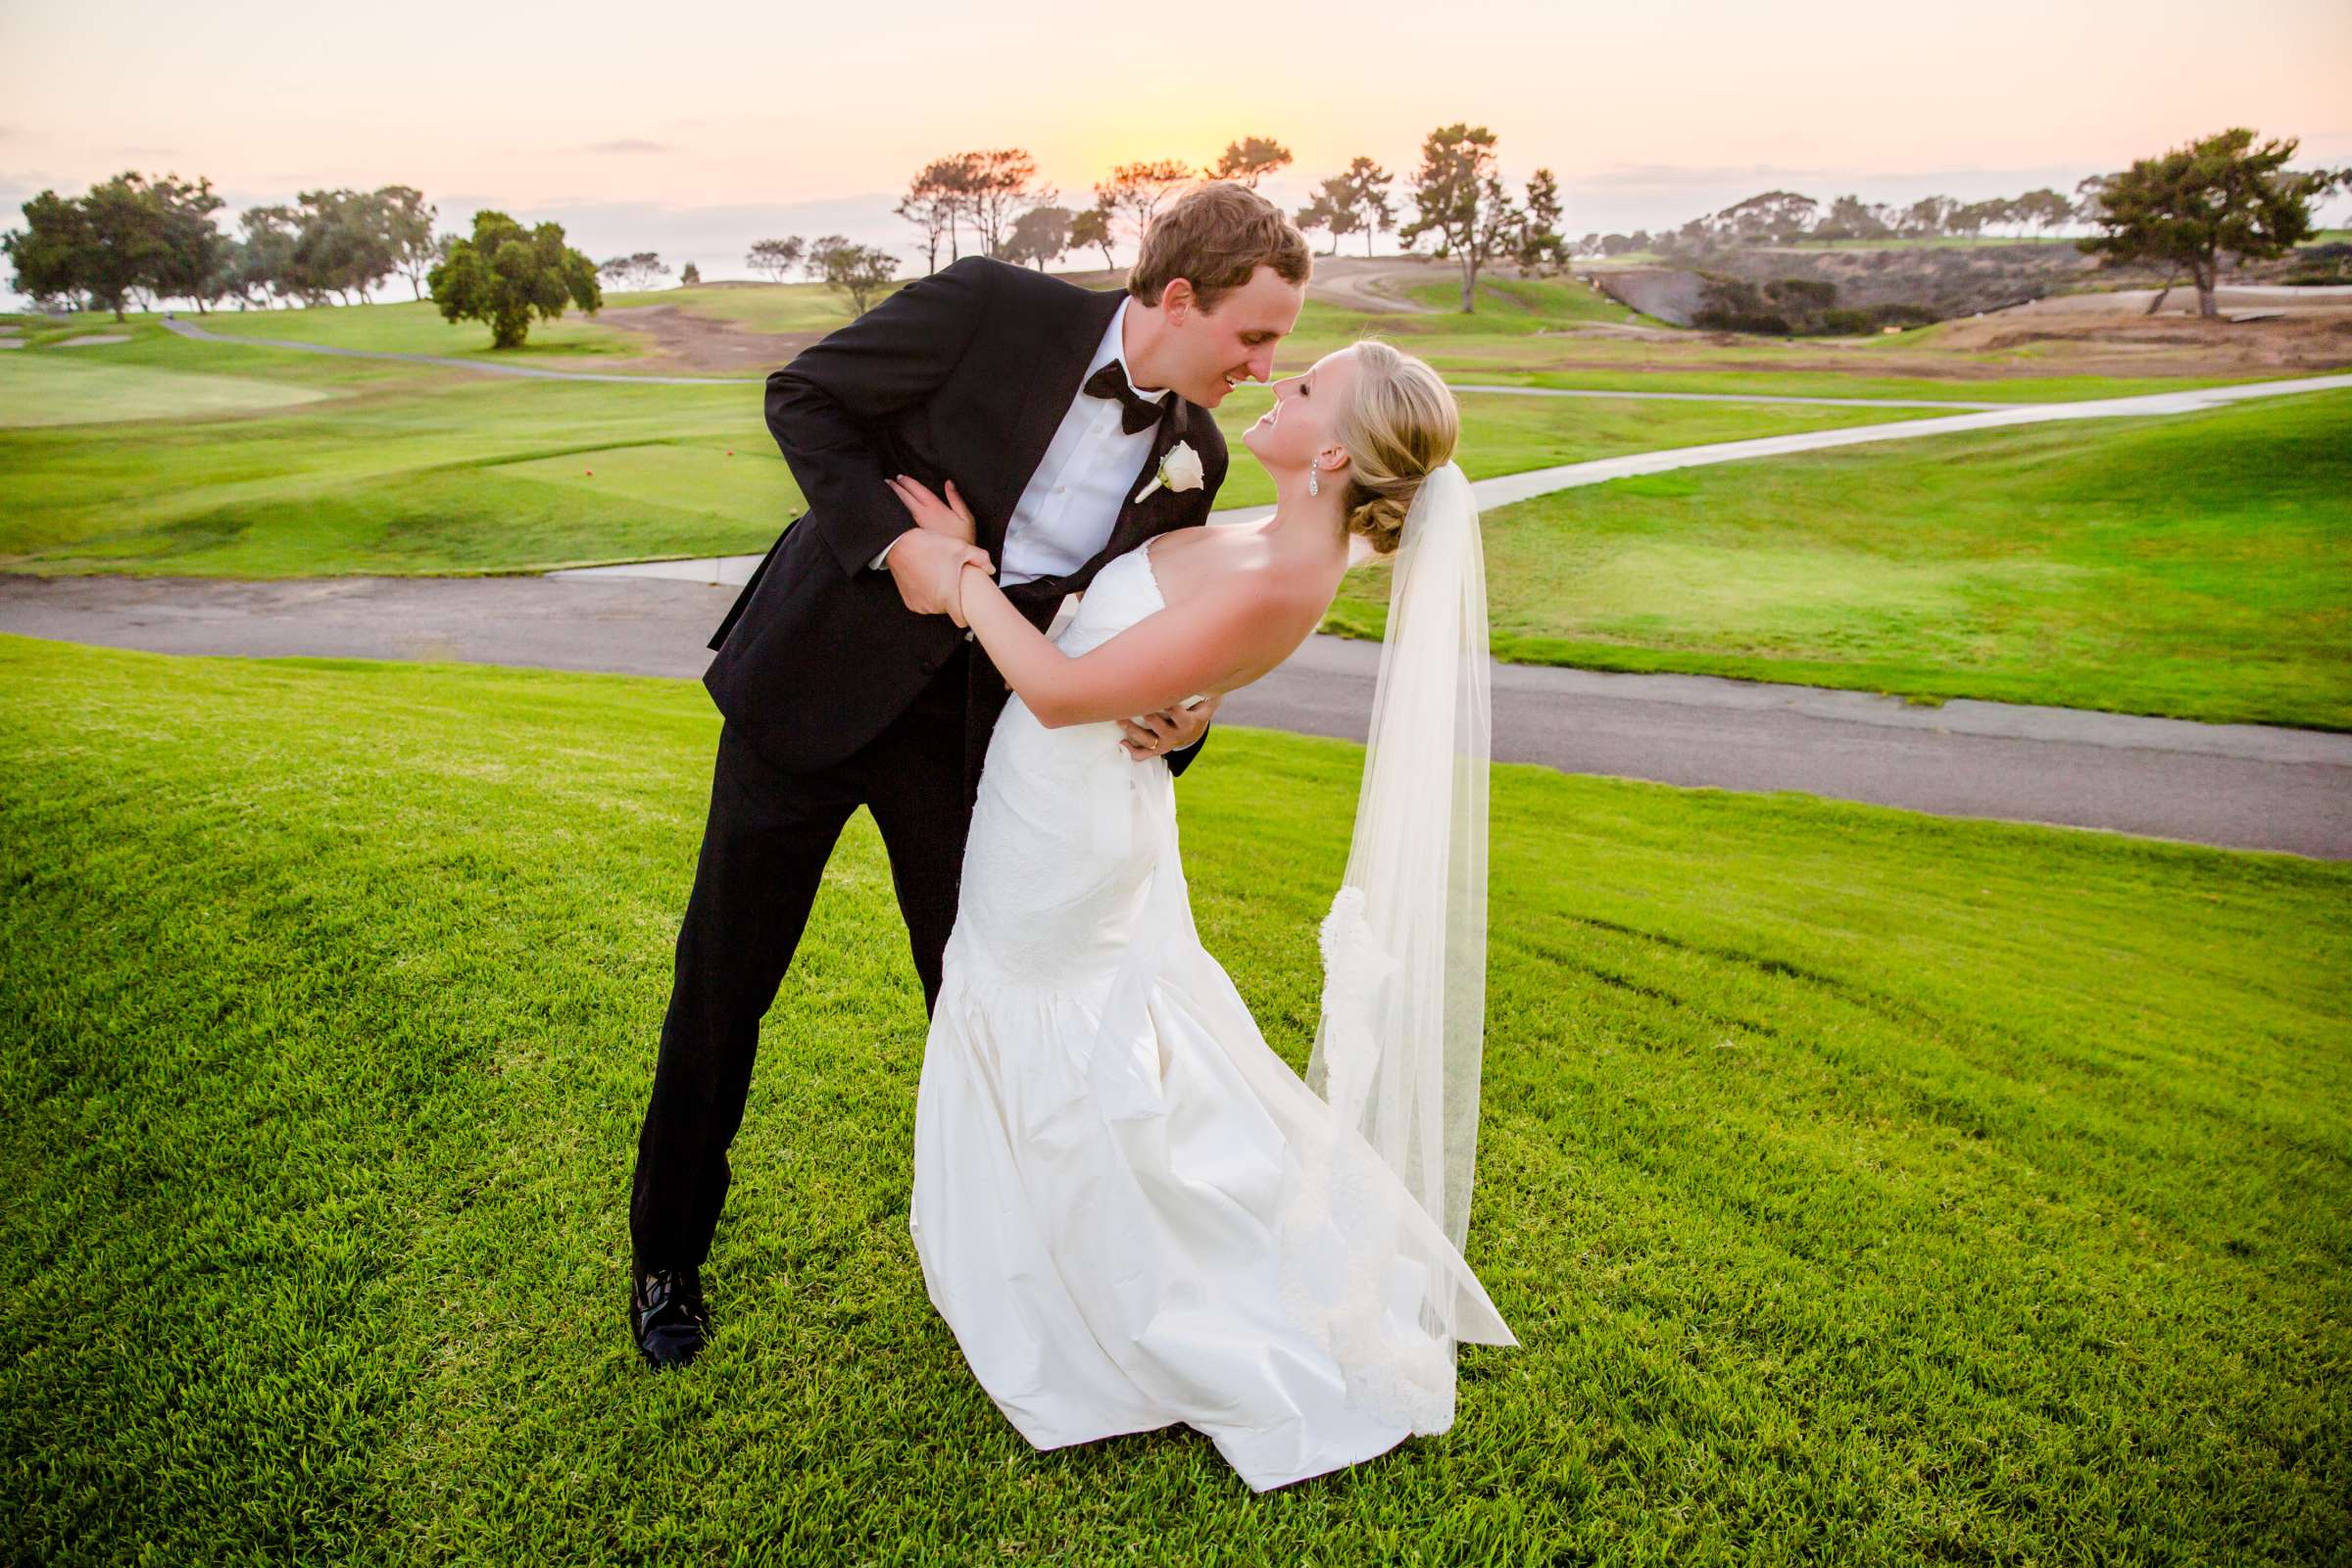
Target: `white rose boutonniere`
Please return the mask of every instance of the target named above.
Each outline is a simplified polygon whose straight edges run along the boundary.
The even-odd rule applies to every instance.
[[[1204,482],[1203,466],[1200,455],[1187,442],[1179,441],[1163,458],[1155,477],[1133,498],[1138,504],[1163,485],[1174,493],[1201,489]]]

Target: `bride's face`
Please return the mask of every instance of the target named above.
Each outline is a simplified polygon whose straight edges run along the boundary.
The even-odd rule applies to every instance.
[[[1303,374],[1273,382],[1274,406],[1243,434],[1243,442],[1268,471],[1279,477],[1292,472],[1303,473],[1310,462],[1319,462],[1324,471],[1323,483],[1331,483],[1345,455],[1336,433],[1339,413],[1352,393],[1357,368],[1351,348],[1328,355]]]

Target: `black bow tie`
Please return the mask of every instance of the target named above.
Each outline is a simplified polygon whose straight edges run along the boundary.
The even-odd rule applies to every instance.
[[[1114,360],[1096,371],[1083,385],[1082,392],[1088,396],[1117,400],[1122,404],[1121,422],[1124,433],[1134,434],[1155,424],[1161,416],[1161,406],[1141,397],[1134,391],[1119,362]]]

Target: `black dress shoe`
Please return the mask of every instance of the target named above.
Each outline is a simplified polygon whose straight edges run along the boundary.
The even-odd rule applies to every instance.
[[[690,1267],[652,1270],[633,1277],[630,1319],[634,1339],[644,1358],[655,1367],[685,1367],[703,1348],[709,1333],[709,1315],[702,1294],[698,1268]]]

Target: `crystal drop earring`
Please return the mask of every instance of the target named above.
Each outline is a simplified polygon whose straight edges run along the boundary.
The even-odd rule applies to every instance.
[[[1309,477],[1309,490],[1310,496],[1319,496],[1319,466],[1310,463]]]

